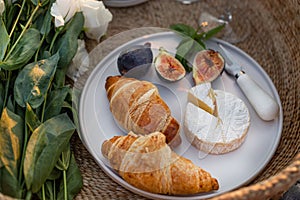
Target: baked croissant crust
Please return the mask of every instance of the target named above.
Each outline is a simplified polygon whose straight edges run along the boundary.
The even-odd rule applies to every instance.
[[[110,103],[110,109],[115,119],[120,126],[127,131],[132,131],[138,134],[145,135],[157,131],[162,132],[166,137],[167,143],[174,147],[181,143],[181,139],[179,134],[180,126],[176,119],[171,116],[171,112],[168,106],[161,98],[155,85],[147,81],[142,81],[132,78],[128,78],[121,76],[111,76],[106,79],[105,89],[106,89],[108,99]]]
[[[156,193],[174,195],[192,194],[204,192],[208,192],[214,190],[218,190],[219,186],[217,180],[211,177],[209,173],[194,164],[189,160],[178,155],[165,143],[165,136],[159,132],[155,132],[145,136],[138,136],[131,132],[126,136],[116,136],[106,141],[102,145],[102,154],[109,160],[110,164],[120,175],[126,182],[138,188],[149,192]]]

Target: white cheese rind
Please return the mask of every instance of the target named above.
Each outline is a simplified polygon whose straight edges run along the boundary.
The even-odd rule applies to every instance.
[[[188,93],[188,101],[199,107],[212,114],[215,112],[215,99],[213,89],[211,88],[211,84],[212,83],[209,82],[205,83],[199,84],[191,88]]]
[[[207,153],[214,154],[221,154],[226,153],[232,151],[236,149],[244,142],[250,123],[250,117],[248,109],[242,100],[230,93],[218,90],[215,90],[217,107],[218,111],[218,117],[216,117],[196,106],[191,103],[188,103],[185,116],[185,121],[184,125],[187,138],[196,148]]]

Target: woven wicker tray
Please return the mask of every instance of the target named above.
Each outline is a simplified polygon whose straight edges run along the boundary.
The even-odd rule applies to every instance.
[[[109,8],[113,15],[113,21],[109,24],[108,37],[126,30],[141,27],[161,27],[166,28],[173,23],[185,23],[195,27],[200,14],[205,11],[217,15],[224,10],[230,7],[233,13],[234,20],[232,24],[233,30],[241,36],[246,36],[244,40],[234,44],[246,52],[258,62],[269,75],[276,87],[280,96],[284,113],[284,121],[281,141],[275,154],[270,162],[262,172],[255,180],[246,186],[214,198],[215,199],[265,199],[278,197],[300,178],[300,101],[300,94],[299,85],[300,73],[299,34],[299,2],[291,1],[253,0],[255,1],[245,0],[241,1],[235,0],[200,0],[199,2],[189,5],[183,5],[174,0],[151,0],[146,3],[137,6],[125,8]],[[110,179],[99,167],[85,148],[78,137],[74,136],[72,139],[72,147],[83,176],[84,186],[80,193],[77,195],[76,199],[141,199],[144,198],[127,190]],[[89,50],[91,50],[98,44],[93,41],[87,41]],[[111,49],[106,49],[109,53]]]

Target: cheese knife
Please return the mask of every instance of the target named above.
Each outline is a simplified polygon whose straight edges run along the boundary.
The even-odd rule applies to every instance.
[[[226,60],[225,65],[225,71],[230,75],[236,78],[236,81],[238,85],[245,95],[256,112],[260,118],[266,121],[270,121],[276,118],[278,114],[279,108],[279,106],[277,102],[265,91],[252,79],[243,71],[241,65],[240,65],[234,61],[234,59],[230,53],[219,43],[218,44],[226,58],[224,59]]]

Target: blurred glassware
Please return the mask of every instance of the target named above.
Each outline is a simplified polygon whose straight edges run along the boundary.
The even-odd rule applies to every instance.
[[[103,0],[103,2],[106,6],[111,7],[125,7],[134,6],[145,2],[149,0]]]
[[[190,4],[198,1],[200,0],[177,0],[177,1],[182,3],[183,4]]]
[[[220,38],[230,43],[235,44],[244,41],[250,34],[250,26],[249,21],[246,20],[240,21],[236,18],[234,16],[232,13],[232,8],[227,8],[217,17],[211,14],[212,13],[205,12],[201,13],[200,17],[198,22],[204,31],[207,31],[215,27],[225,23],[225,28],[221,31],[220,35],[221,34]],[[240,26],[244,26],[241,29]]]

